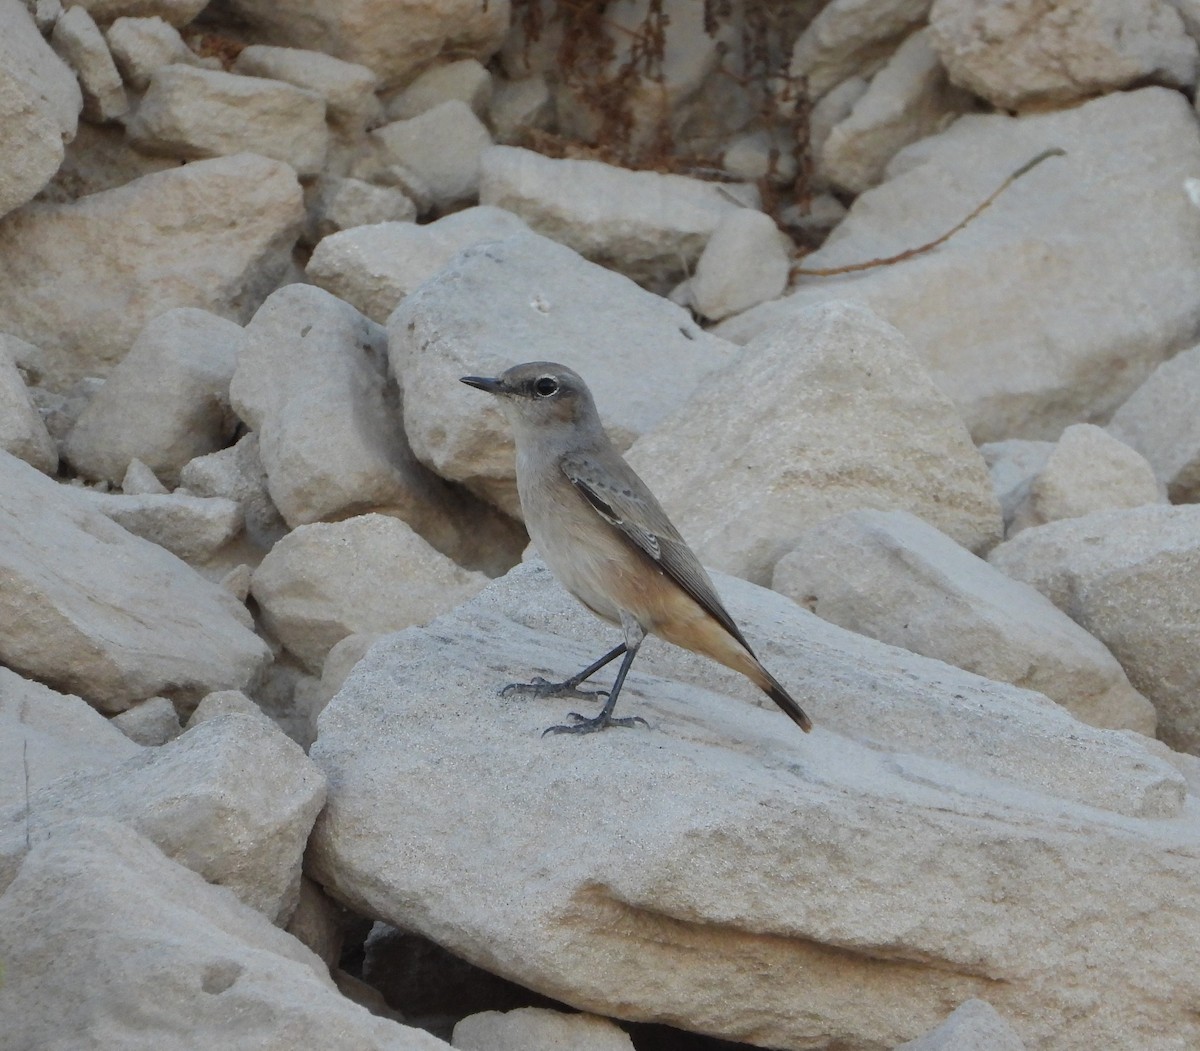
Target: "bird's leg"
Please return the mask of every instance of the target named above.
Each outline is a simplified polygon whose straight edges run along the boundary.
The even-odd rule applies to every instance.
[[[578,690],[580,684],[626,651],[626,643],[621,643],[596,661],[575,675],[560,683],[552,683],[541,677],[536,677],[529,683],[513,683],[506,686],[499,692],[502,697],[512,694],[525,694],[540,697],[562,697],[589,698],[609,695],[609,691],[599,690]]]
[[[632,727],[638,724],[648,726],[645,720],[639,717],[614,718],[612,713],[626,676],[644,637],[644,631],[634,619],[623,612],[622,621],[626,634],[626,642],[623,647],[618,647],[603,659],[603,664],[614,658],[623,649],[625,655],[603,708],[595,718],[587,718],[573,711],[569,717],[576,721],[570,725],[553,726],[544,731],[543,735],[567,733],[578,734],[595,732],[611,726]]]

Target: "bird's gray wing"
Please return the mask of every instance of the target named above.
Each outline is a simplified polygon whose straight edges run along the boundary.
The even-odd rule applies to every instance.
[[[592,508],[654,562],[749,652],[753,652],[721,601],[706,571],[681,536],[646,485],[614,450],[606,455],[588,454],[566,454],[560,465],[569,480]]]

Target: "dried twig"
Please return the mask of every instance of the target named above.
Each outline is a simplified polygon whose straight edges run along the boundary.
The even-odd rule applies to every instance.
[[[970,213],[952,228],[934,240],[886,258],[878,258],[859,263],[829,268],[792,268],[791,276],[834,276],[894,264],[909,259],[938,247],[964,228],[994,202],[998,196],[1019,178],[1050,157],[1067,155],[1063,149],[1055,147],[1042,152],[1013,172],[985,199]]]

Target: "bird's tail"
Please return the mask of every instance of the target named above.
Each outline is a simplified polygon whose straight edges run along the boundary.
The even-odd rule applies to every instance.
[[[813,724],[811,720],[799,705],[776,679],[759,664],[757,669],[761,674],[761,678],[755,678],[756,683],[781,709],[795,723],[806,733],[810,732]]]

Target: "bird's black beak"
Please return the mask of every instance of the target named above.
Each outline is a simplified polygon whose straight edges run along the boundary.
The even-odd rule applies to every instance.
[[[491,394],[500,394],[505,392],[507,388],[501,379],[497,378],[493,378],[470,376],[461,377],[460,381],[468,385],[484,391]]]

